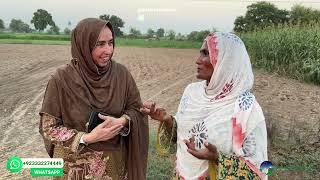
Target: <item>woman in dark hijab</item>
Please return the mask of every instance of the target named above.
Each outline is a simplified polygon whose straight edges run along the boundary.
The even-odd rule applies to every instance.
[[[58,69],[50,79],[47,86],[40,114],[41,118],[40,122],[39,131],[43,137],[48,154],[52,157],[64,159],[64,172],[63,179],[125,179],[142,180],[146,178],[146,170],[148,150],[148,124],[147,117],[138,110],[142,105],[140,95],[135,82],[129,71],[122,65],[112,60],[115,38],[112,26],[109,22],[94,18],[88,18],[79,22],[73,31],[71,37],[71,47],[72,59],[70,63]],[[104,121],[88,133],[88,126],[89,116],[92,111],[97,111],[108,115],[99,114],[99,117]]]

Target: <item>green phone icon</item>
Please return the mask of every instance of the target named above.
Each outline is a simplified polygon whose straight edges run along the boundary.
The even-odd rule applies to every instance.
[[[22,167],[23,167],[23,163],[21,159],[19,157],[15,156],[11,157],[10,157],[7,162],[7,168],[9,171],[15,173],[13,172],[17,172],[21,171]]]

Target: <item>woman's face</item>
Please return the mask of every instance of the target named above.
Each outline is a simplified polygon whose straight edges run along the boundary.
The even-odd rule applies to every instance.
[[[113,53],[113,38],[111,30],[107,27],[104,27],[100,33],[99,38],[94,49],[92,50],[91,55],[95,64],[100,67],[103,67],[107,65]]]
[[[206,41],[205,40],[200,50],[200,54],[196,61],[197,67],[197,73],[196,77],[199,79],[210,81],[212,75],[214,70],[214,68],[210,62],[210,60],[208,48]]]

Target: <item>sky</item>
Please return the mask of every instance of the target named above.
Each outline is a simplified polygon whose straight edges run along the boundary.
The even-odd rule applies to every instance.
[[[192,31],[207,30],[217,29],[221,31],[232,31],[235,18],[245,14],[247,6],[259,0],[0,0],[0,17],[4,22],[7,27],[12,19],[20,19],[33,27],[30,22],[34,12],[38,9],[44,9],[51,13],[55,22],[62,31],[67,27],[71,29],[83,18],[92,17],[99,17],[99,15],[106,14],[116,15],[123,19],[125,26],[122,30],[127,33],[131,27],[135,28],[144,33],[149,28],[155,29],[162,28],[167,30],[171,29],[177,32],[184,34],[190,33]],[[289,10],[294,4],[301,4],[307,7],[311,7],[320,10],[320,0],[268,0],[280,9],[285,9]],[[68,27],[68,21],[72,23]]]

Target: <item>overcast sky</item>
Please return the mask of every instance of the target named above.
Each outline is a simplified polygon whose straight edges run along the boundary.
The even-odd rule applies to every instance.
[[[254,0],[0,0],[0,17],[4,22],[7,27],[12,18],[20,19],[29,24],[35,11],[40,8],[47,10],[52,15],[55,22],[62,30],[68,26],[68,22],[71,21],[71,28],[73,28],[79,20],[88,17],[97,17],[102,14],[112,14],[121,17],[125,23],[125,28],[121,29],[127,33],[130,27],[134,27],[144,32],[149,28],[157,29],[161,27],[167,29],[172,29],[176,31],[185,34],[195,30],[211,29],[214,27],[222,31],[231,31],[233,27],[233,23],[236,17],[245,14],[247,6],[258,1]],[[296,4],[301,4],[305,6],[320,9],[320,0],[274,0],[269,2],[273,2],[280,9],[289,9]]]

